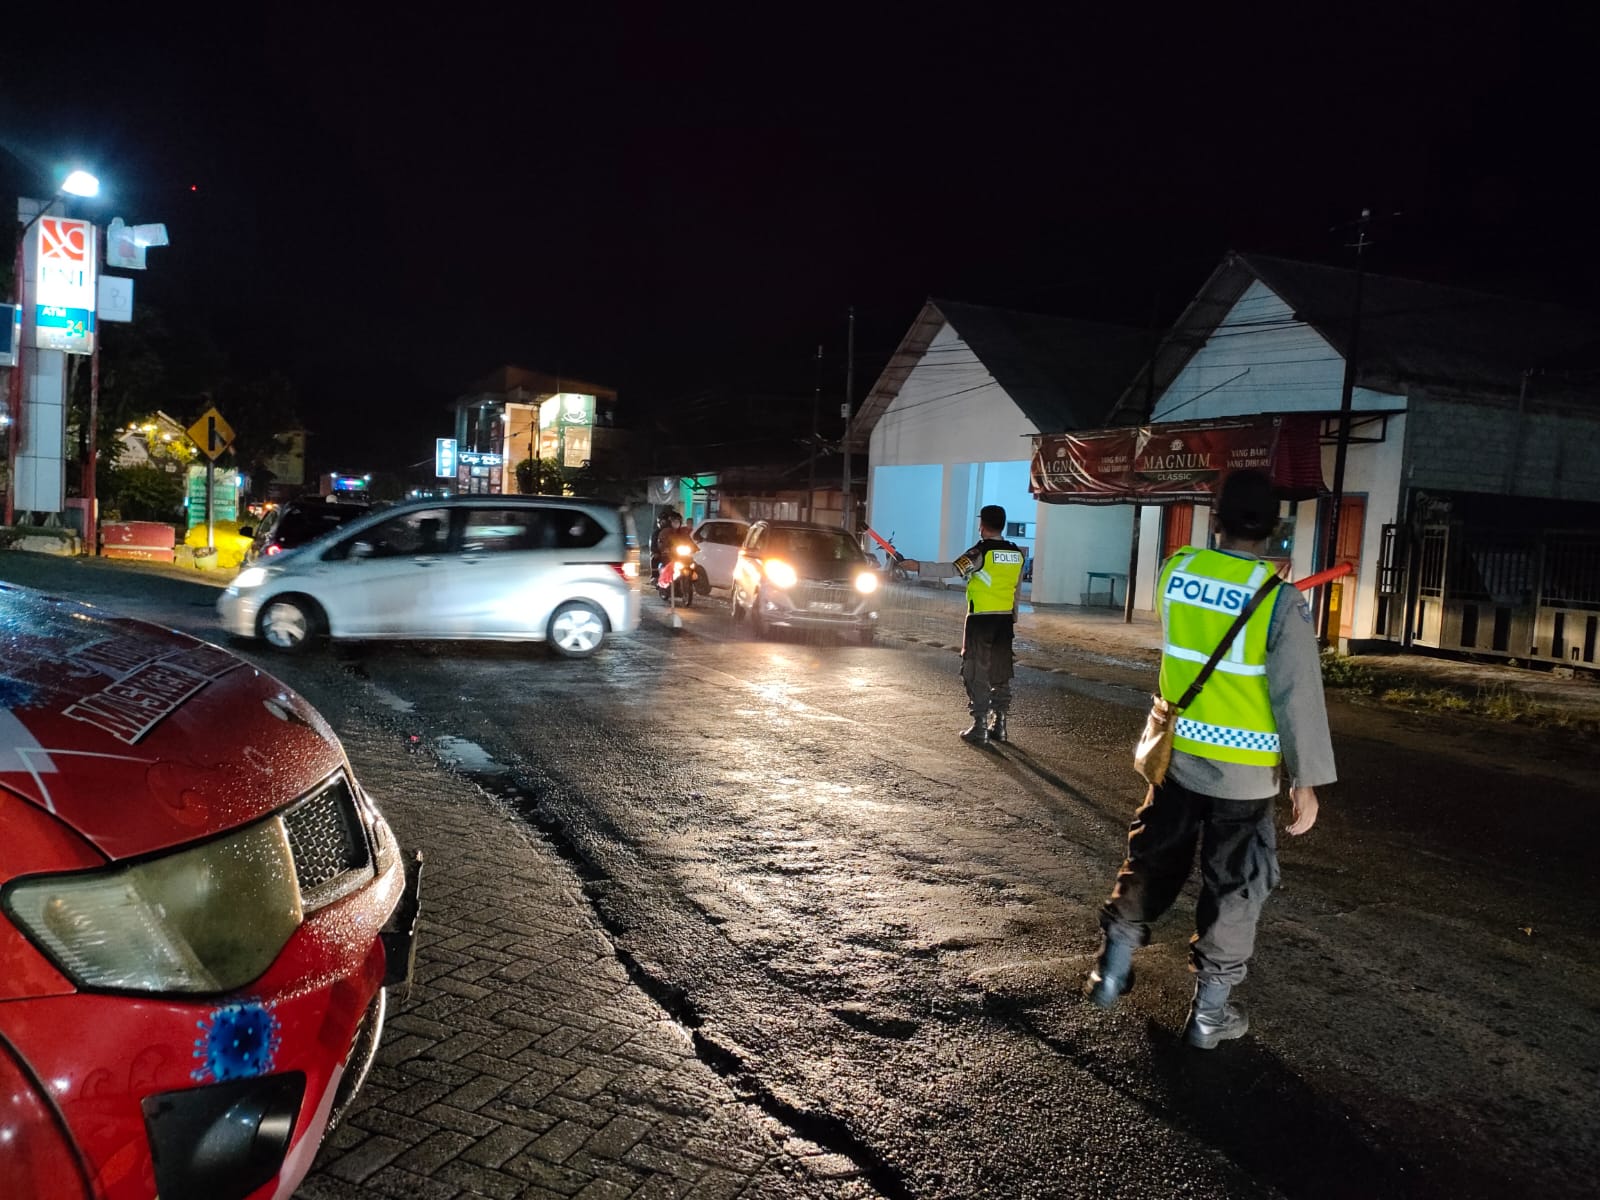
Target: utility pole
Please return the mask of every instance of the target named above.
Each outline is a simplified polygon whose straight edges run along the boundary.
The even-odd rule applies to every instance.
[[[808,521],[814,520],[814,514],[816,482],[816,463],[819,432],[822,355],[822,347],[819,343],[816,351],[815,364],[815,381],[813,402],[811,414],[811,430],[808,460],[808,485],[806,511]]]
[[[1124,624],[1132,624],[1135,605],[1134,597],[1137,584],[1142,525],[1142,504],[1135,502],[1133,506],[1133,523],[1130,544],[1130,557],[1125,588],[1124,611]],[[1143,413],[1144,423],[1152,420],[1155,401],[1155,378],[1156,362],[1162,343],[1159,321],[1159,304],[1157,295],[1153,291],[1151,311],[1151,352],[1146,374],[1146,392]],[[1158,560],[1158,573],[1161,565]]]
[[[848,534],[853,532],[852,464],[849,440],[853,403],[853,389],[855,330],[855,318],[853,306],[848,311],[846,373],[845,378],[844,399],[840,409],[844,422],[844,432],[841,439],[843,465],[842,474],[842,527]]]
[[[1326,570],[1334,566],[1337,553],[1340,517],[1349,440],[1354,388],[1358,358],[1364,284],[1364,251],[1368,243],[1367,231],[1371,218],[1371,208],[1364,208],[1356,224],[1356,265],[1350,329],[1344,364],[1334,478],[1327,525],[1327,536],[1320,569]],[[1322,646],[1337,645],[1338,631],[1330,628],[1333,589],[1340,583],[1332,581],[1321,586],[1319,627]]]
[[[83,475],[81,490],[85,500],[85,537],[88,557],[98,556],[98,523],[97,472],[100,378],[100,353],[104,332],[103,328],[97,328],[90,362],[90,385],[87,428],[87,465]],[[99,256],[99,226],[92,225],[91,239],[95,247],[93,252]]]

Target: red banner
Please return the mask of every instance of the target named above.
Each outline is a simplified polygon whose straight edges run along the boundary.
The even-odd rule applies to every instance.
[[[1254,469],[1268,473],[1284,499],[1309,499],[1323,492],[1318,419],[1314,414],[1184,422],[1046,435],[1036,438],[1031,473],[1031,491],[1036,498],[1051,503],[1113,504],[1133,502],[1153,504],[1208,500],[1231,470]]]

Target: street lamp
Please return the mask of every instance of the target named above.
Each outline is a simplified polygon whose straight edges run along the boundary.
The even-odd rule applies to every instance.
[[[100,187],[97,177],[86,171],[79,169],[70,172],[61,185],[59,192],[84,198],[92,198],[98,196]]]

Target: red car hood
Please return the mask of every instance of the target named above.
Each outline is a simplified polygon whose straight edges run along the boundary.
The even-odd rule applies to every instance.
[[[0,585],[0,787],[49,812],[112,859],[141,855],[220,833],[286,805],[343,765],[344,755],[330,727],[306,702],[281,683],[228,652],[185,635],[22,588]]]

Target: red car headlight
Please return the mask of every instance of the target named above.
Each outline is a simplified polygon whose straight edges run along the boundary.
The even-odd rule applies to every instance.
[[[82,986],[132,991],[215,993],[240,987],[263,974],[304,919],[290,838],[281,817],[274,817],[213,841],[131,866],[99,871],[24,878],[8,885],[3,894],[3,907],[17,926],[47,954],[66,975]]]

